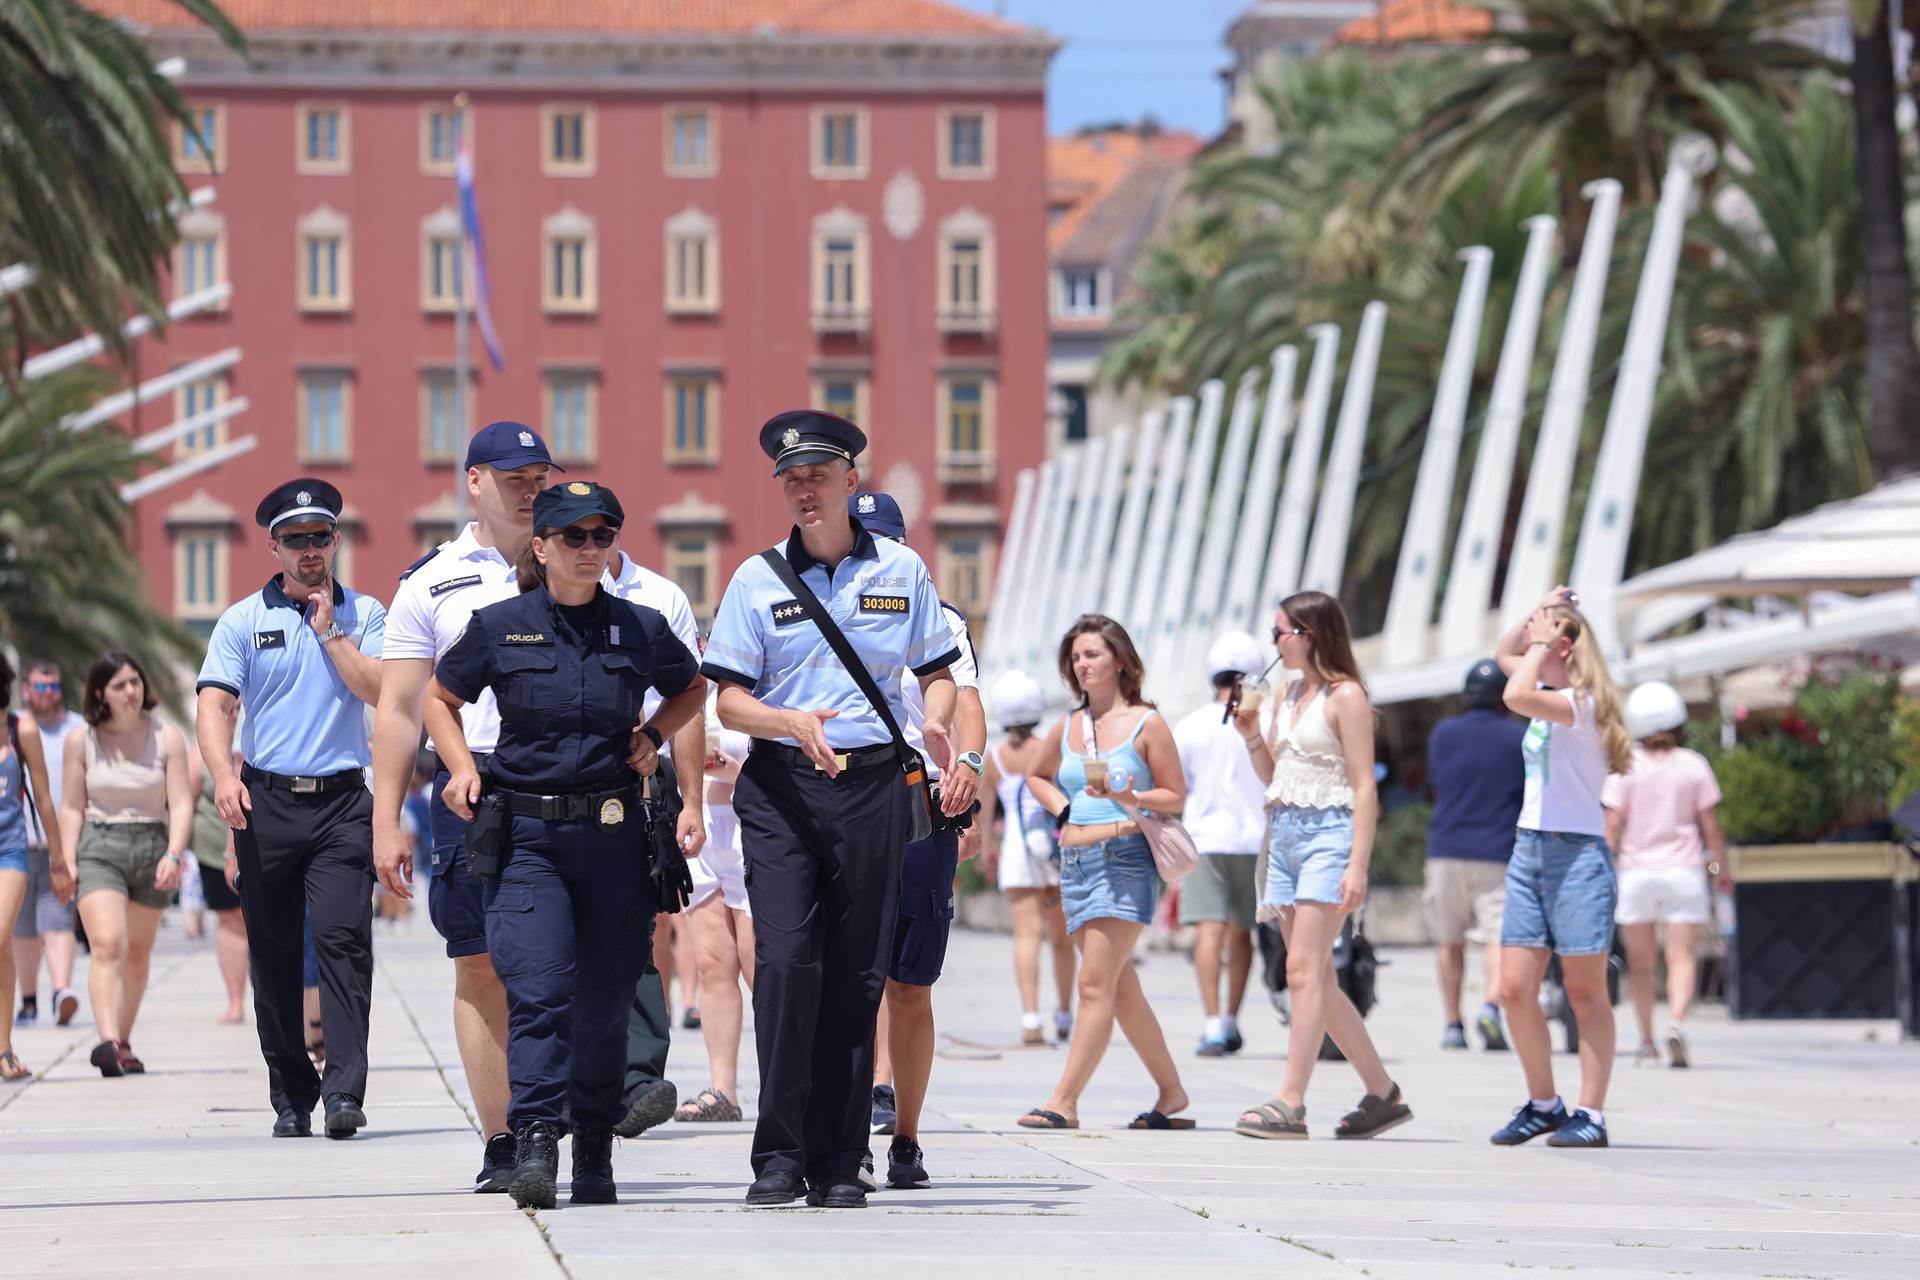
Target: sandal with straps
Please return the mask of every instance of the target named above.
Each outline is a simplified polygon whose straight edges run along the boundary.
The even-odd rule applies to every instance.
[[[1248,1109],[1235,1125],[1234,1132],[1243,1136],[1262,1139],[1305,1139],[1309,1136],[1305,1120],[1305,1107],[1291,1107],[1280,1099],[1276,1098]],[[1258,1120],[1248,1120],[1247,1116],[1256,1116]]]
[[[741,1108],[726,1093],[715,1088],[708,1088],[682,1104],[675,1113],[674,1119],[681,1122],[733,1122],[743,1119]]]
[[[0,1052],[0,1080],[11,1082],[31,1078],[33,1074],[18,1058],[13,1050],[10,1048]]]

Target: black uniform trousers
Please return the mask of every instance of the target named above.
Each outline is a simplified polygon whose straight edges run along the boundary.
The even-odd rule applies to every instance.
[[[655,909],[655,897],[636,810],[630,805],[620,826],[604,827],[592,819],[549,822],[527,817],[513,817],[511,848],[499,877],[485,880],[487,949],[507,994],[509,1025],[507,1056],[511,1092],[508,1119],[515,1132],[533,1121],[608,1129],[623,1117],[622,1082],[625,1066],[626,1020],[645,959],[648,927]]]
[[[373,875],[370,793],[362,786],[322,793],[297,793],[249,780],[251,804],[247,828],[234,832],[241,904],[248,935],[257,1030],[269,1072],[271,1099],[275,1108],[310,1112],[323,1095],[343,1093],[365,1101],[367,1045],[373,966],[371,936]],[[324,1077],[316,1071],[306,1052],[302,996],[304,924],[309,907],[319,975],[321,1018],[327,1049]]]
[[[753,1000],[761,1094],[752,1154],[753,1173],[788,1172],[818,1185],[853,1179],[868,1148],[874,1061],[874,1028],[891,956],[911,795],[896,764],[884,764],[830,777],[810,768],[796,769],[763,751],[750,754],[734,790],[755,931],[756,975]]]

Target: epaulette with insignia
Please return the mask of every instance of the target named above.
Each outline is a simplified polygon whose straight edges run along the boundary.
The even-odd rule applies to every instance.
[[[438,546],[431,550],[407,567],[399,576],[399,581],[404,581],[435,557],[439,551]]]

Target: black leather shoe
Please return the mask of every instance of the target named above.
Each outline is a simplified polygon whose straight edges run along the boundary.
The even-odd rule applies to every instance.
[[[788,1172],[779,1171],[766,1174],[755,1180],[746,1194],[745,1203],[747,1207],[774,1207],[790,1205],[804,1198],[806,1191],[803,1181],[798,1175]]]
[[[310,1113],[287,1107],[279,1111],[272,1129],[272,1136],[276,1138],[310,1137],[312,1133]]]
[[[367,1121],[359,1100],[349,1094],[335,1094],[327,1096],[325,1110],[325,1130],[328,1138],[338,1140],[348,1139],[354,1136],[355,1132],[366,1125]]]
[[[488,1138],[485,1147],[482,1168],[476,1177],[474,1189],[475,1193],[505,1193],[508,1189],[517,1160],[517,1141],[512,1133],[502,1132]]]
[[[672,1118],[678,1101],[677,1088],[669,1081],[661,1080],[640,1088],[628,1102],[629,1111],[614,1127],[614,1132],[622,1138],[631,1139]]]
[[[517,1207],[549,1209],[555,1206],[558,1160],[557,1149],[561,1131],[557,1125],[542,1121],[533,1121],[523,1126],[516,1135],[516,1162],[508,1189]]]
[[[572,1139],[572,1171],[570,1204],[576,1205],[617,1203],[617,1191],[612,1168],[612,1147],[613,1133],[610,1128],[575,1128]]]
[[[823,1187],[817,1186],[809,1191],[806,1202],[810,1207],[843,1208],[867,1208],[867,1192],[856,1180],[833,1180]]]

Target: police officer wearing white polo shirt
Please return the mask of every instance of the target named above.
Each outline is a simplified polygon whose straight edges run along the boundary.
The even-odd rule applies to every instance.
[[[332,577],[341,494],[325,481],[303,477],[278,487],[261,502],[255,515],[282,570],[261,589],[226,610],[214,628],[198,683],[197,736],[221,816],[234,831],[239,893],[249,936],[258,1035],[269,1072],[275,1137],[308,1136],[313,1107],[324,1095],[326,1136],[347,1139],[365,1124],[366,1047],[371,991],[371,801],[363,777],[370,755],[364,708],[379,697],[385,612],[376,600],[341,587]],[[322,1024],[329,1049],[323,1078],[305,1052],[302,999],[304,917],[309,908],[319,969]],[[242,769],[233,768],[231,715],[236,700],[246,709]]]
[[[466,452],[468,490],[477,519],[406,571],[391,605],[380,702],[374,730],[374,862],[383,888],[410,900],[412,868],[399,818],[420,742],[424,697],[434,665],[458,640],[475,610],[518,595],[515,562],[531,539],[533,502],[556,468],[540,434],[521,423],[500,420],[476,432]],[[515,1141],[508,1129],[507,996],[489,958],[481,882],[467,870],[460,842],[466,826],[440,799],[448,776],[443,768],[435,778],[431,814],[434,872],[428,887],[429,915],[455,965],[455,1034],[486,1147],[474,1191],[505,1193],[515,1164]],[[485,689],[458,713],[468,747],[483,764],[497,745],[500,721],[495,695]]]
[[[909,805],[927,803],[908,781],[922,777],[923,763],[887,726],[907,717],[899,690],[903,669],[918,677],[925,703],[924,740],[930,757],[950,767],[955,687],[949,668],[958,655],[927,569],[910,548],[867,532],[847,511],[860,477],[853,464],[867,440],[854,424],[825,412],[804,410],[778,414],[760,432],[795,527],[770,560],[756,555],[738,568],[718,608],[702,672],[721,684],[716,707],[722,724],[755,739],[734,791],[756,936],[755,1022],[761,1090],[747,1205],[865,1206],[858,1174],[868,1143],[875,1020],[892,954],[903,852],[916,821]],[[802,596],[782,578],[789,574],[844,635],[887,709],[883,716],[839,659]]]

